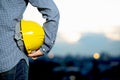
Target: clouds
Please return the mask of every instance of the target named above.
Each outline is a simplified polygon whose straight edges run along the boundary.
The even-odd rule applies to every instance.
[[[76,43],[80,40],[81,36],[81,34],[77,32],[71,31],[66,31],[64,32],[59,32],[58,37],[59,35],[59,40],[61,38],[61,43],[62,42],[64,41],[70,44],[72,44]],[[59,41],[59,42],[60,42],[60,41]]]
[[[59,0],[54,0],[58,6],[59,9],[61,14],[59,29],[59,35],[61,36],[62,40],[70,42],[71,41],[65,39],[67,38],[67,39],[69,38],[72,32],[75,37],[79,35],[80,36],[76,38],[76,42],[77,40],[78,42],[83,35],[83,34],[87,33],[91,33],[102,34],[108,38],[114,40],[120,40],[120,31],[117,29],[120,28],[120,9],[119,11],[120,5],[120,0],[67,0],[63,1]]]
[[[111,31],[105,32],[105,36],[110,39],[115,40],[116,40],[120,41],[120,26],[116,27],[115,27],[110,30]]]
[[[64,30],[59,32],[58,34],[59,38],[58,36],[58,42],[65,42],[70,44],[74,44],[81,40],[81,38],[85,36],[85,34],[90,33],[87,35],[92,34],[103,34],[101,35],[111,40],[118,41],[120,41],[120,26],[115,26],[113,27],[98,27],[94,28],[96,27],[86,28],[82,28],[82,30],[73,30],[75,29],[71,30],[68,30],[64,31]]]

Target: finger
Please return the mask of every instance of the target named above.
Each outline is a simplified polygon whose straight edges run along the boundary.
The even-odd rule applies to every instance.
[[[27,56],[32,57],[37,57],[39,54],[35,51],[33,51]]]
[[[36,57],[32,57],[33,60],[36,60],[38,58]]]
[[[36,50],[38,51],[32,51],[31,54],[27,55],[30,57],[36,57],[44,55],[39,51],[41,50]]]

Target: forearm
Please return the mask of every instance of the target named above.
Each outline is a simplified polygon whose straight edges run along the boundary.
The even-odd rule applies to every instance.
[[[44,53],[47,54],[53,46],[55,42],[58,29],[59,19],[59,14],[58,10],[53,11],[54,15],[51,15],[51,17],[47,17],[46,20],[47,21],[43,24],[44,28],[43,26],[45,33],[45,38],[44,43],[40,50]],[[55,11],[56,13],[57,14],[54,13]]]

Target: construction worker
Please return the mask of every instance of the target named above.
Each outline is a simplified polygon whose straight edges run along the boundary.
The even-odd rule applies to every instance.
[[[0,80],[28,80],[28,76],[29,64],[28,57],[35,59],[40,56],[45,55],[47,55],[53,46],[55,42],[57,32],[58,28],[59,18],[59,13],[58,9],[53,0],[0,0]],[[32,4],[32,5],[38,9],[38,10],[46,20],[43,25],[43,29],[45,33],[44,37],[44,41],[40,48],[34,51],[27,55],[26,54],[25,52],[21,51],[17,44],[16,40],[15,39],[15,34],[16,26],[22,19],[23,14],[28,4],[28,3]]]

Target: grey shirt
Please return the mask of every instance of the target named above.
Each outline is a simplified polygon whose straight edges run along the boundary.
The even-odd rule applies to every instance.
[[[34,7],[38,8],[38,10],[46,20],[46,21],[43,25],[43,27],[45,31],[45,39],[44,43],[40,49],[43,54],[45,54],[49,53],[49,52],[53,46],[55,42],[57,32],[58,28],[59,18],[59,13],[58,9],[55,4],[53,0],[0,0],[0,73],[3,72],[7,71],[14,67],[19,61],[21,59],[25,59],[28,64],[28,58],[17,46],[16,42],[14,38],[15,32],[15,27],[18,22],[22,19],[23,15],[24,12],[26,8],[28,3],[32,4]],[[33,16],[32,16],[30,17],[35,17]]]

